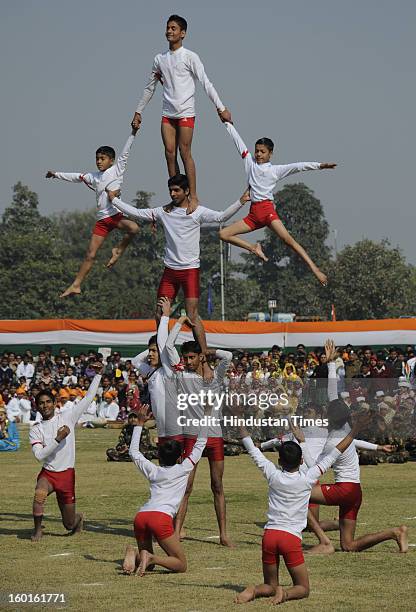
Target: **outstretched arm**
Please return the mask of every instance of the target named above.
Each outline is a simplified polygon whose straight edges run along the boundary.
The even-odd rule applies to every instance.
[[[80,402],[73,407],[70,414],[74,425],[76,424],[81,416],[84,412],[89,406],[94,399],[97,393],[99,385],[101,381],[101,373],[98,373],[93,379],[86,395]]]
[[[76,172],[68,173],[70,172],[60,172],[48,170],[44,178],[52,178],[64,180],[70,182],[80,183],[81,182],[87,181],[88,175],[83,175],[82,173]]]
[[[188,318],[183,316],[178,319],[176,323],[170,332],[165,346],[167,354],[168,359],[171,366],[176,366],[180,361],[180,357],[175,347],[175,343],[177,339],[180,332],[182,326]]]
[[[158,64],[156,58],[155,59],[153,65],[151,74],[146,85],[141,98],[138,103],[135,113],[141,116],[142,113],[146,106],[153,96],[155,90],[158,82],[162,80],[159,71]]]
[[[328,368],[328,383],[327,390],[329,402],[338,399],[338,397],[336,367],[335,361],[337,357],[337,354],[334,341],[329,339],[325,343],[325,351],[327,360]]]
[[[202,224],[215,223],[222,223],[227,221],[239,211],[250,199],[249,195],[247,190],[241,197],[241,198],[222,211],[215,211],[211,209],[205,207],[201,207],[201,214],[198,221]]]
[[[116,192],[108,191],[108,195],[114,206],[121,212],[127,216],[133,219],[140,219],[144,220],[153,221],[155,217],[157,217],[157,209],[152,209],[148,208],[140,209],[133,206],[124,202],[113,194]]]
[[[190,60],[191,64],[191,70],[194,75],[200,82],[206,93],[217,109],[221,113],[225,110],[225,106],[220,99],[216,90],[213,85],[209,80],[207,76],[203,65],[198,55],[193,53]]]
[[[137,128],[132,128],[132,131],[127,140],[124,146],[113,167],[113,174],[115,178],[120,178],[124,174],[127,164],[128,159],[133,142],[134,142],[135,136],[137,132]]]
[[[324,169],[333,169],[338,165],[335,163],[311,162],[297,162],[297,163],[282,165],[278,165],[274,166],[276,174],[276,180],[280,180],[292,174],[305,171]]]

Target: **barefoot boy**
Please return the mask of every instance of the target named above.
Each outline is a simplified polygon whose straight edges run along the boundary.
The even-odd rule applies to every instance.
[[[140,441],[143,425],[149,417],[147,414],[148,406],[143,404],[138,411],[139,426],[135,426],[129,452],[131,457],[136,466],[149,481],[150,485],[150,498],[140,509],[136,515],[134,522],[134,530],[138,546],[138,553],[132,545],[127,546],[123,567],[124,573],[131,574],[135,571],[139,576],[143,576],[148,566],[159,565],[173,572],[185,572],[187,568],[186,558],[179,539],[174,529],[173,521],[185,491],[188,477],[191,472],[200,459],[206,443],[206,435],[201,431],[190,456],[181,463],[177,463],[182,453],[182,444],[176,440],[170,440],[159,446],[159,466],[146,459],[139,449]],[[166,557],[154,554],[152,542],[153,537],[166,553]]]
[[[179,168],[177,160],[177,150],[179,149],[190,187],[190,199],[188,207],[188,214],[195,210],[197,203],[195,164],[191,152],[191,148],[195,119],[195,80],[199,81],[210,99],[216,107],[222,119],[231,122],[231,115],[221,101],[213,85],[208,79],[201,61],[197,54],[183,47],[183,43],[187,30],[187,23],[185,19],[177,15],[171,15],[167,21],[166,36],[169,46],[169,50],[155,56],[150,78],[145,88],[143,95],[138,104],[132,123],[133,128],[138,128],[142,120],[142,112],[153,95],[158,81],[163,85],[163,102],[161,130],[169,176],[179,175]]]
[[[273,193],[278,181],[290,175],[301,171],[323,169],[332,169],[336,167],[336,163],[304,162],[282,165],[272,165],[270,161],[274,150],[274,143],[268,138],[261,138],[256,142],[254,159],[232,123],[225,122],[225,126],[232,138],[243,160],[247,180],[250,190],[251,205],[249,215],[242,220],[234,223],[220,231],[220,237],[224,241],[254,253],[264,261],[268,261],[261,248],[261,244],[252,245],[238,236],[267,226],[282,240],[303,259],[322,285],[327,285],[327,278],[311,259],[304,249],[289,233],[284,226],[277,213],[273,199]]]
[[[43,467],[37,478],[33,506],[33,514],[35,530],[32,536],[32,541],[37,542],[42,538],[42,523],[46,498],[55,491],[61,514],[64,527],[72,533],[81,532],[83,521],[83,514],[76,514],[75,497],[75,435],[74,428],[81,415],[95,397],[101,380],[102,363],[98,363],[94,366],[97,373],[93,380],[85,397],[70,410],[55,415],[55,398],[49,390],[40,391],[36,398],[36,406],[42,417],[42,421],[34,425],[30,431],[29,437],[33,453],[37,460],[43,463]]]
[[[309,497],[314,483],[342,454],[350,445],[357,431],[367,424],[358,422],[350,433],[346,436],[325,456],[315,465],[307,470],[301,470],[303,448],[293,441],[284,442],[279,449],[279,469],[256,448],[245,427],[240,428],[243,445],[257,466],[261,469],[269,484],[269,507],[262,544],[262,551],[264,583],[248,587],[236,597],[236,603],[246,603],[258,597],[273,597],[273,603],[279,604],[289,600],[309,597],[309,580],[302,550],[302,531],[306,527]],[[290,589],[284,589],[279,583],[279,564],[281,554],[294,584]]]
[[[112,249],[112,256],[107,264],[107,268],[112,268],[133,238],[139,231],[137,224],[126,218],[111,204],[106,191],[107,187],[118,190],[121,186],[131,147],[138,128],[133,128],[131,133],[119,157],[115,161],[115,152],[113,148],[108,146],[99,147],[96,152],[96,164],[99,171],[84,174],[76,173],[57,172],[50,170],[46,173],[46,178],[56,178],[71,182],[82,182],[96,193],[97,208],[96,213],[97,220],[91,237],[86,256],[73,283],[60,295],[61,298],[81,293],[81,284],[93,266],[96,255],[110,232],[116,227],[126,234],[119,245]]]

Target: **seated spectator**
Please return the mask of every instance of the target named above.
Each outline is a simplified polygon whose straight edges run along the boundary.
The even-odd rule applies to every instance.
[[[16,376],[19,380],[23,376],[27,385],[30,386],[33,376],[34,378],[35,369],[33,363],[29,359],[29,355],[25,354],[22,361],[19,364],[16,369]]]
[[[28,393],[24,387],[19,387],[17,390],[17,397],[19,401],[20,417],[20,423],[30,423],[31,409],[32,408],[30,400],[28,398]]]
[[[98,414],[99,418],[103,418],[109,421],[116,421],[119,413],[119,406],[115,399],[117,397],[117,393],[114,391],[112,392],[105,392],[103,396],[103,400],[100,404]]]
[[[66,371],[66,375],[63,379],[62,385],[67,386],[72,386],[77,385],[78,380],[76,374],[75,376],[74,371],[72,367],[68,366]]]
[[[11,451],[17,451],[20,445],[19,440],[19,436],[17,428],[16,423],[8,420],[5,406],[0,404],[0,451],[4,452]]]
[[[9,366],[9,362],[7,358],[3,356],[0,363],[0,386],[1,384],[5,384],[7,385],[12,383],[14,377],[14,373],[13,369]]]
[[[134,428],[138,422],[138,416],[133,412],[128,415],[128,421],[123,427],[119,436],[118,442],[115,448],[110,448],[106,450],[107,457],[107,461],[131,461],[129,454],[129,449]]]
[[[7,417],[10,422],[15,422],[19,423],[21,415],[19,399],[17,396],[16,392],[12,395],[11,395],[6,406]],[[15,391],[18,390],[14,387]]]

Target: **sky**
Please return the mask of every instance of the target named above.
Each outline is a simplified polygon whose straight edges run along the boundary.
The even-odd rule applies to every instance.
[[[414,0],[369,0],[345,2],[330,0],[264,1],[260,3],[244,0],[196,2],[178,0],[174,3],[96,0],[61,2],[54,0],[19,0],[3,3],[0,25],[2,137],[3,154],[0,169],[0,215],[11,201],[13,184],[19,180],[38,193],[42,214],[94,207],[94,194],[83,186],[43,179],[46,170],[77,171],[95,170],[95,149],[106,143],[120,151],[128,135],[131,118],[150,71],[154,55],[168,47],[164,35],[166,19],[173,11],[188,18],[188,32],[184,45],[198,53],[223,102],[231,109],[235,125],[251,150],[257,137],[269,136],[276,144],[274,163],[302,161],[336,161],[337,170],[303,173],[281,183],[304,181],[321,201],[332,231],[336,230],[338,250],[365,237],[378,241],[385,237],[401,248],[409,261],[416,265],[414,238],[416,216],[414,195],[416,79],[414,70],[416,7]],[[218,210],[233,202],[244,191],[243,165],[211,102],[199,86],[197,98],[197,119],[193,146],[200,202]],[[143,124],[131,154],[123,188],[123,199],[130,202],[138,189],[154,192],[153,205],[167,203],[167,173],[160,135],[161,93],[160,86],[143,114]],[[333,232],[328,243],[333,246]]]

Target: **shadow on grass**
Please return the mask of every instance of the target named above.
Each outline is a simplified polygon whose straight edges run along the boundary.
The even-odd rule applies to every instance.
[[[232,591],[238,593],[243,591],[246,587],[239,584],[228,583],[216,584],[210,584],[195,582],[186,582],[182,581],[178,584],[177,582],[173,582],[165,581],[164,584],[173,584],[178,587],[200,587],[214,589],[227,590]]]

